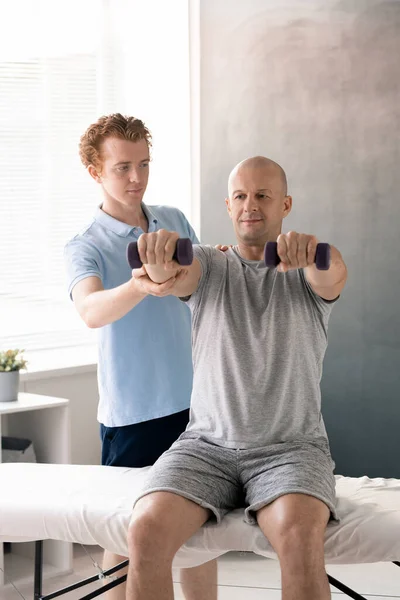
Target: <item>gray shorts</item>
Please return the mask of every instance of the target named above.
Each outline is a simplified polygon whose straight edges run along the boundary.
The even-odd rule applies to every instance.
[[[250,524],[256,524],[255,513],[279,497],[291,493],[302,493],[319,499],[327,505],[331,512],[331,518],[336,519],[335,479],[333,474],[334,464],[331,458],[328,444],[324,440],[313,442],[287,442],[254,449],[233,449],[216,445],[190,432],[185,432],[158,460],[150,470],[142,492],[138,499],[155,491],[168,491],[193,501],[203,507],[211,510],[219,523],[226,513],[236,508],[245,507],[245,521]]]

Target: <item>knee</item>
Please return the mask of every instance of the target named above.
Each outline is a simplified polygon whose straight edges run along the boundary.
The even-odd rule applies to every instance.
[[[167,531],[162,519],[158,519],[151,511],[141,512],[136,515],[134,510],[128,530],[128,541],[129,555],[130,559],[140,560],[140,562],[153,561],[155,557],[172,561],[175,552],[170,542],[172,537],[172,532]]]
[[[158,547],[160,547],[161,538],[160,533],[160,527],[155,518],[150,513],[143,513],[137,516],[134,511],[129,525],[128,534],[128,545],[130,554],[137,551],[144,556],[151,552]]]
[[[277,535],[275,536],[277,548],[277,552],[282,554],[295,553],[305,554],[310,552],[313,548],[318,548],[323,544],[325,528],[322,528],[320,524],[311,520],[306,522],[295,518],[282,518],[276,525],[276,531]]]

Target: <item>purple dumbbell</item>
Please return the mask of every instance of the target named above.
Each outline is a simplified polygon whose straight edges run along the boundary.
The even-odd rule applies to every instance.
[[[328,243],[317,243],[315,262],[317,270],[328,270],[330,266],[331,259],[331,255],[330,246]],[[264,249],[264,262],[267,267],[274,267],[278,266],[281,260],[277,252],[277,242],[267,242]]]
[[[183,266],[191,265],[193,261],[193,247],[190,238],[181,238],[177,240],[176,247],[173,258],[179,264]],[[137,242],[132,242],[128,244],[126,253],[128,262],[132,270],[135,269],[141,268],[142,262],[139,255]]]

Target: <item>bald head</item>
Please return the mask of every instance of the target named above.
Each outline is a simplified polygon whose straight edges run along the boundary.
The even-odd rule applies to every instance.
[[[280,165],[272,160],[262,156],[256,156],[244,160],[237,164],[229,175],[228,184],[228,192],[230,197],[235,189],[235,182],[238,176],[244,172],[251,172],[251,170],[260,170],[277,180],[283,194],[285,197],[287,194],[287,180],[285,172]]]
[[[229,196],[225,201],[229,215],[232,220],[238,242],[244,252],[249,247],[256,248],[256,254],[262,252],[266,241],[275,241],[281,232],[283,219],[290,213],[292,205],[292,198],[287,193],[287,184],[285,172],[280,165],[268,158],[261,156],[255,156],[239,163],[231,172],[228,184]]]

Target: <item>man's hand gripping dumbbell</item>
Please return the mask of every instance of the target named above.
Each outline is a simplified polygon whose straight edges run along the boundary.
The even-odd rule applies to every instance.
[[[136,274],[141,277],[147,274],[153,282],[161,284],[169,283],[168,289],[177,282],[183,281],[187,274],[187,270],[183,267],[192,264],[193,258],[192,244],[189,238],[179,238],[178,233],[162,229],[156,232],[143,234],[139,237],[138,242],[131,242],[127,248],[127,260],[132,269],[139,269],[142,271]]]

